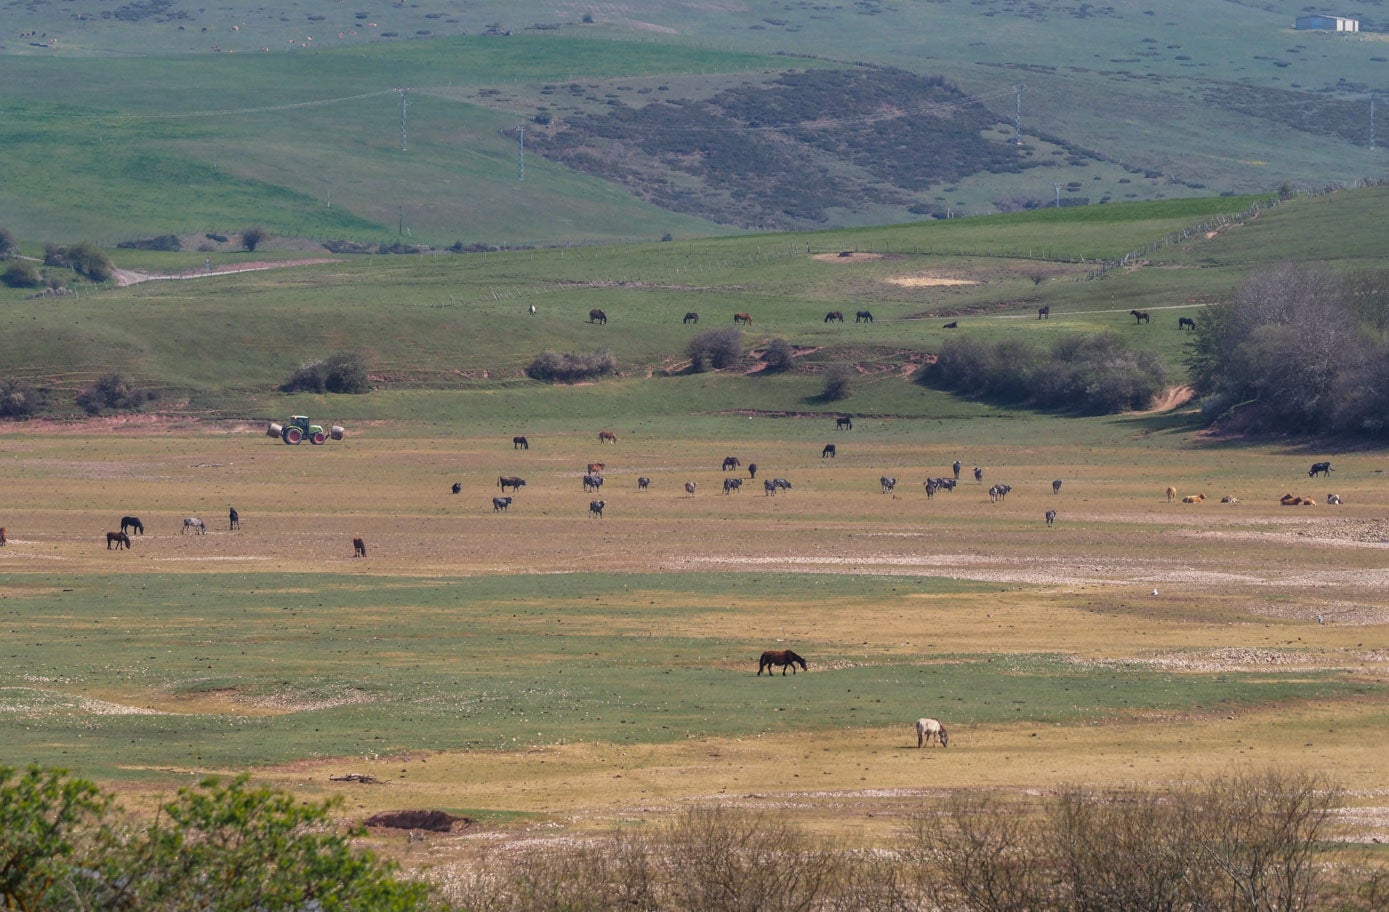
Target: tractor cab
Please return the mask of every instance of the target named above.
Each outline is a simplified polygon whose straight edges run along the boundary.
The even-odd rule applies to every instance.
[[[322,427],[310,424],[307,416],[298,415],[290,417],[283,428],[282,435],[285,444],[298,444],[307,438],[313,444],[321,445],[326,441],[327,437]]]

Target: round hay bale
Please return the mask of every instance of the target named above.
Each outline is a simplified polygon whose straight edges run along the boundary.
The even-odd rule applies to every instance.
[[[266,434],[268,437],[277,438],[281,436],[283,431],[283,426],[274,422],[270,422],[267,427]]]
[[[333,425],[330,430],[330,435],[333,440],[342,440],[345,435],[345,428],[342,426]]]

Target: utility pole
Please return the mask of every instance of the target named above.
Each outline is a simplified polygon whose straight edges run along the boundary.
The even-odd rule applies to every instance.
[[[1060,207],[1060,197],[1059,193],[1061,184],[1053,182],[1053,186],[1055,194],[1055,207],[1058,208]]]

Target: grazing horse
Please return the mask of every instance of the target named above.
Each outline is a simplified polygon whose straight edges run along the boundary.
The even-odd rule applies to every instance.
[[[606,325],[607,319],[606,312],[598,308],[592,308],[589,313],[589,322]]]
[[[874,319],[872,313],[867,310],[861,310],[856,312],[856,323],[862,322],[873,323]]]
[[[1309,477],[1315,477],[1318,473],[1329,477],[1329,473],[1333,470],[1330,461],[1313,463],[1309,471]]]
[[[735,456],[726,456],[722,463],[722,470],[726,471],[731,470],[735,470],[741,466],[740,460]]]
[[[836,430],[840,430],[844,429],[851,430],[853,429],[853,424],[851,416],[840,416],[836,418]]]
[[[528,450],[529,446],[528,439],[524,436],[513,436],[513,449],[521,449]]]
[[[1196,329],[1196,325],[1194,319],[1186,317],[1179,317],[1178,323],[1179,329],[1189,329],[1194,331]]]
[[[943,325],[943,329],[958,329],[958,321],[953,321]]]
[[[844,323],[844,316],[842,312],[836,310],[827,313],[824,319],[825,323],[835,322]]]
[[[921,718],[916,721],[915,726],[918,738],[918,749],[922,748],[934,738],[942,747],[948,746],[948,734],[945,728],[938,720],[931,718]]]
[[[510,495],[505,497],[492,497],[493,513],[507,510],[513,501],[513,499]]]
[[[638,491],[648,491],[651,480],[650,477],[640,476],[637,479]]]
[[[1050,526],[1054,525],[1058,513],[1054,510],[1049,510],[1045,512],[1045,517],[1046,525]]]
[[[127,549],[131,547],[130,539],[126,533],[122,532],[106,532],[106,538],[107,550],[111,549],[113,542],[117,551],[123,547]]]
[[[742,484],[742,479],[737,477],[731,477],[723,479],[723,491],[725,495],[731,493],[740,491]]]
[[[750,478],[754,480],[757,472],[758,467],[756,463],[752,462],[753,463],[749,463],[747,467],[749,472]]]
[[[1062,480],[1058,479],[1052,481],[1052,490],[1054,495],[1058,495],[1063,483]]]
[[[955,479],[958,481],[962,467],[962,463],[957,459],[952,465],[953,474]]]
[[[132,516],[123,516],[120,522],[120,532],[133,531],[138,534],[143,534],[144,528],[142,521],[138,517]]]
[[[354,557],[360,557],[364,558],[367,556],[366,551],[366,547],[363,539],[359,537],[353,538]]]
[[[590,502],[589,509],[589,513],[590,517],[602,518],[605,505],[605,501],[601,500],[595,500]]]
[[[205,524],[200,518],[194,517],[188,517],[183,520],[181,534],[186,533],[189,529],[193,529],[197,534],[206,534],[206,528]]]
[[[826,444],[822,450],[821,458],[832,457],[836,457],[837,451],[836,445],[831,443],[832,444]]]
[[[615,444],[617,441],[617,437],[615,433],[610,431],[600,431],[597,436],[599,444],[607,443],[611,443]]]
[[[688,496],[694,496],[696,492],[697,486],[697,482],[684,482],[684,488]]]
[[[894,491],[897,480],[895,477],[882,476],[880,479],[881,492],[885,494],[890,493]]]
[[[1149,313],[1142,311],[1135,310],[1129,311],[1130,315],[1134,316],[1136,320],[1136,324],[1144,324],[1150,322],[1150,317]]]
[[[238,530],[240,527],[240,519],[238,511],[233,507],[229,507],[229,530]]]
[[[1044,305],[1046,306],[1039,307],[1037,311],[1038,320],[1049,319],[1050,309],[1049,305]]]
[[[759,659],[758,677],[765,671],[771,676],[773,666],[780,666],[784,668],[782,674],[784,677],[788,668],[795,674],[797,664],[803,670],[808,670],[807,661],[792,650],[767,650],[762,653]]]
[[[461,482],[456,482],[451,485],[451,490],[453,494],[459,494],[461,491]]]
[[[752,325],[753,320],[750,314],[744,312],[734,313],[734,321],[735,325]]]
[[[683,323],[687,324],[691,323],[698,324],[699,320],[699,316],[697,312],[687,312],[684,316]]]
[[[510,476],[500,476],[498,480],[499,487],[503,493],[509,487],[515,491],[519,491],[519,487],[525,486],[526,482],[523,478]]]

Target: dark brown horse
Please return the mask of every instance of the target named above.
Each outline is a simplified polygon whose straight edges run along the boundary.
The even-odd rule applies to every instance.
[[[128,550],[131,545],[128,535],[124,532],[106,532],[107,551],[111,549],[114,543],[116,550],[120,550],[123,547]]]
[[[771,676],[773,666],[783,666],[782,676],[785,676],[788,666],[794,675],[796,671],[795,667],[798,663],[802,670],[808,670],[807,661],[792,650],[769,650],[762,653],[759,660],[758,677],[765,671]]]
[[[590,310],[589,315],[589,322],[606,325],[607,319],[607,314],[601,309],[595,308]]]
[[[735,325],[752,325],[753,321],[752,316],[745,312],[734,313],[734,321]]]
[[[1038,320],[1049,319],[1050,309],[1049,305],[1046,305],[1039,308],[1037,312]]]
[[[840,311],[832,311],[827,313],[824,319],[825,323],[835,322],[844,323],[844,314]]]
[[[1144,324],[1150,322],[1150,316],[1148,312],[1140,311],[1135,309],[1130,311],[1130,315],[1134,316],[1137,324]]]
[[[600,431],[598,434],[598,439],[599,443],[616,443],[617,439],[616,434],[610,431]]]
[[[513,436],[513,449],[521,449],[528,450],[529,446],[528,439],[524,436]]]

